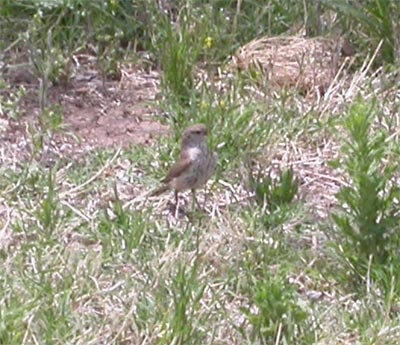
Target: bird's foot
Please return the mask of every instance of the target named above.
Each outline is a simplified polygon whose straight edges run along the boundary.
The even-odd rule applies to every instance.
[[[186,213],[183,207],[180,207],[179,204],[173,203],[170,200],[167,205],[169,212],[172,212],[170,213],[174,214],[175,218],[182,218],[186,216]]]

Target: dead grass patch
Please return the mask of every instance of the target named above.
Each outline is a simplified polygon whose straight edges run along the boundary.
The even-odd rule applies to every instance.
[[[336,38],[334,39],[320,37],[312,38],[299,37],[295,36],[287,37],[271,37],[265,36],[254,40],[241,47],[234,56],[232,60],[231,66],[243,70],[247,70],[250,68],[256,68],[261,70],[270,87],[275,88],[294,88],[305,94],[314,94],[316,91],[323,95],[334,79],[343,61],[345,56],[353,55],[353,52],[345,41]]]

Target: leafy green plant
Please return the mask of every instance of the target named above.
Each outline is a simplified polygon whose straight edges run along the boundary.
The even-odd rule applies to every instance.
[[[291,168],[280,173],[279,177],[274,179],[271,175],[271,171],[268,176],[263,177],[259,176],[256,179],[250,174],[250,185],[255,191],[256,202],[262,206],[266,205],[266,207],[271,213],[280,207],[285,205],[291,203],[297,194],[298,190],[298,183]]]
[[[343,159],[341,163],[347,173],[349,185],[341,188],[337,196],[341,211],[334,213],[332,217],[342,236],[342,241],[349,251],[347,254],[354,264],[365,262],[371,255],[379,262],[385,262],[388,258],[393,242],[397,237],[396,233],[400,218],[397,205],[400,195],[400,189],[394,181],[395,175],[399,168],[397,159],[393,159],[393,148],[387,141],[387,133],[382,129],[377,130],[373,128],[373,121],[375,117],[376,110],[373,103],[365,103],[359,100],[350,107],[344,126],[348,136],[344,141],[342,148]]]
[[[298,204],[293,202],[297,195],[298,191],[298,182],[295,177],[292,169],[284,170],[277,176],[273,178],[271,170],[268,175],[263,177],[261,173],[255,178],[251,173],[249,177],[249,186],[255,193],[255,200],[258,206],[261,207],[261,218],[264,225],[267,229],[273,229],[283,224],[298,212],[299,206]]]
[[[300,340],[299,334],[304,331],[305,322],[307,318],[307,313],[297,304],[295,287],[287,282],[282,274],[271,274],[266,270],[263,278],[253,281],[248,288],[249,306],[243,307],[242,309],[253,329],[251,333],[251,342],[257,341],[263,344],[286,342],[291,343],[295,340]]]

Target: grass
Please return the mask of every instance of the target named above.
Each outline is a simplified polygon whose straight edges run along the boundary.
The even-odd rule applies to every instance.
[[[36,99],[41,108],[36,121],[27,128],[22,159],[18,159],[19,145],[0,145],[0,305],[0,344],[56,343],[67,344],[397,344],[399,336],[398,211],[398,87],[390,71],[398,72],[385,45],[373,61],[367,51],[360,52],[364,60],[337,82],[341,89],[314,102],[289,89],[272,89],[257,70],[234,74],[225,69],[230,54],[242,44],[264,33],[279,35],[304,24],[308,32],[321,32],[318,13],[326,17],[339,3],[312,8],[310,3],[269,1],[262,9],[258,1],[218,1],[219,7],[198,1],[177,2],[174,8],[162,10],[143,1],[73,2],[70,9],[64,2],[45,4],[0,0],[0,16],[2,28],[14,18],[14,30],[2,30],[1,58],[9,64],[17,63],[18,51],[31,52],[29,63],[40,81]],[[170,126],[170,134],[144,146],[92,150],[79,157],[57,153],[53,162],[45,159],[56,147],[53,141],[71,131],[64,124],[63,107],[51,103],[47,91],[67,74],[66,83],[73,79],[73,71],[66,67],[75,54],[93,50],[97,53],[97,68],[104,82],[119,75],[127,61],[140,61],[147,52],[149,66],[161,70],[161,94],[156,104],[168,115],[160,121]],[[173,194],[148,197],[179,153],[179,143],[183,130],[191,123],[204,122],[210,129],[209,146],[220,154],[215,178],[198,195],[202,210],[191,211],[189,193],[181,195],[186,214],[177,217],[169,210]],[[24,121],[20,101],[26,92],[5,82],[0,95],[0,116],[7,121]],[[368,8],[354,8],[346,18],[354,34],[367,32],[372,43],[383,31],[359,19],[366,13],[377,16],[378,0]],[[379,21],[385,29],[385,44],[395,37],[396,24],[391,16],[389,25]],[[373,64],[382,64],[376,73]]]

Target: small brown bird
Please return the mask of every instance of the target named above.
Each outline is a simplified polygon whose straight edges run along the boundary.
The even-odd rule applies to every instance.
[[[217,153],[210,151],[207,145],[206,139],[208,132],[206,126],[202,124],[198,124],[188,127],[184,132],[181,144],[181,153],[179,161],[171,167],[166,177],[161,181],[165,184],[150,195],[154,196],[159,195],[164,192],[171,189],[175,190],[175,196],[176,208],[178,205],[178,193],[184,190],[191,189],[193,194],[193,201],[197,201],[195,197],[195,190],[203,186],[213,174],[215,170],[217,162]]]

